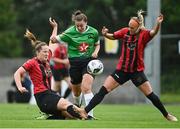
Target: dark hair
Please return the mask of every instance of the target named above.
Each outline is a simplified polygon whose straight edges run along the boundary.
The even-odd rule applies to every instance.
[[[27,28],[26,31],[24,35],[25,37],[31,41],[31,45],[34,47],[35,51],[39,51],[38,52],[41,50],[42,46],[46,46],[47,44],[46,43],[36,39],[36,38],[33,33],[31,33]]]
[[[86,22],[87,22],[87,16],[79,10],[75,11],[72,15],[72,21],[82,21],[82,20]]]

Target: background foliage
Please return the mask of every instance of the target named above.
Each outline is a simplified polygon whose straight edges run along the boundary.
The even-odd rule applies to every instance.
[[[20,38],[18,38],[17,33],[18,35],[17,19],[17,11],[16,13],[13,3],[12,5],[13,1],[11,0],[1,0],[0,3],[0,37],[0,42],[1,40],[0,47],[0,57],[13,57],[20,56],[21,54],[22,49],[21,46]]]
[[[2,43],[0,48],[3,49],[3,45],[6,49],[0,51],[0,57],[19,57],[23,56],[28,57],[32,55],[31,50],[25,49],[22,52],[22,48],[29,48],[30,47],[23,38],[23,34],[26,28],[30,28],[41,40],[48,41],[50,33],[51,33],[51,29],[48,22],[48,18],[51,17],[55,18],[58,22],[59,26],[59,31],[61,32],[65,29],[72,24],[71,17],[72,13],[76,10],[82,10],[88,17],[88,24],[98,29],[98,31],[101,31],[102,26],[107,26],[111,32],[116,30],[124,26],[127,26],[128,21],[130,17],[135,15],[136,11],[139,9],[147,10],[146,0],[137,0],[139,1],[133,0],[129,1],[121,0],[75,0],[77,1],[71,0],[38,0],[1,0],[0,3],[1,6],[0,11],[1,15],[0,20],[0,38]],[[162,12],[165,16],[165,19],[162,26],[162,34],[167,34],[172,33],[178,34],[180,30],[176,28],[179,24],[180,18],[178,15],[180,12],[180,1],[174,0],[175,1],[167,0],[161,0]]]

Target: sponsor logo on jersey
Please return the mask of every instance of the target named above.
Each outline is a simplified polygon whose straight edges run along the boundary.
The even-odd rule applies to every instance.
[[[86,52],[88,47],[89,47],[89,44],[88,44],[84,42],[80,44],[79,47],[79,51],[82,52]]]
[[[90,38],[94,38],[94,34],[89,34],[88,36],[89,40]]]

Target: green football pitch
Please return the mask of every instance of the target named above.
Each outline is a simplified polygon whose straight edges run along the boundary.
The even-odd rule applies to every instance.
[[[35,117],[39,115],[39,111],[37,107],[38,106],[33,105],[23,104],[0,104],[0,128],[180,128],[180,122],[170,122],[163,118],[163,117],[158,110],[154,108],[151,104],[143,104],[121,105],[106,105],[102,104],[97,106],[94,111],[96,117],[100,119],[98,120],[89,121],[87,120],[36,120]],[[166,108],[180,120],[180,105],[166,105]]]

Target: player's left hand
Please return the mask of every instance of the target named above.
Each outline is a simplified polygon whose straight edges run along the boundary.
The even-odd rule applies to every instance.
[[[99,55],[95,52],[93,52],[92,55],[93,58],[97,58],[98,56]]]
[[[157,18],[157,22],[160,23],[162,23],[163,19],[164,21],[164,17],[161,13]]]

